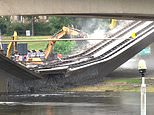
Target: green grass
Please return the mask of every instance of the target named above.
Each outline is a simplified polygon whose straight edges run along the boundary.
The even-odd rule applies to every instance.
[[[114,78],[116,79],[107,80],[97,85],[89,86],[85,86],[69,89],[66,90],[68,91],[73,91],[88,92],[103,92],[107,91],[120,92],[140,92],[141,80],[141,78]],[[154,92],[154,81],[153,77],[151,78],[146,78],[146,81],[145,79],[147,87],[146,88],[147,90],[145,91],[150,92]]]
[[[68,42],[64,41],[58,41],[54,46],[54,51],[58,53],[63,53],[61,54],[65,55],[72,51],[73,47],[74,48],[76,44],[76,42],[72,41],[66,41]],[[40,50],[40,49],[44,51],[46,49],[48,42],[49,41],[42,41],[40,42],[27,42],[28,44],[28,49],[31,50]],[[22,37],[18,37],[18,40],[38,40],[47,39],[51,37],[49,36],[38,36],[28,37],[22,36],[24,37],[20,36]],[[4,36],[3,40],[11,40],[11,37],[9,36],[5,37]],[[24,43],[26,42],[21,42]]]
[[[99,91],[103,92],[106,91],[121,92],[139,92],[140,90],[141,79],[139,78],[116,78],[118,79],[107,80],[97,85],[91,86],[86,86],[80,87],[69,89],[67,90],[70,91],[82,91],[87,92],[85,91],[90,92],[88,91],[93,92]],[[148,92],[150,90],[149,88]]]
[[[33,49],[37,50],[41,50],[39,49],[45,50],[45,49],[47,45],[47,43],[43,42],[38,42],[32,43],[33,42],[29,43],[28,44],[28,49],[31,50],[35,50]]]
[[[40,50],[40,49],[44,50],[46,47],[48,43],[49,42],[45,41],[43,42],[27,42],[28,44],[28,49],[31,50],[35,49],[36,50]],[[18,40],[36,40],[47,39],[50,37],[48,36],[35,36],[33,37],[18,37]],[[7,36],[8,37],[4,37],[3,40],[11,40],[11,37]],[[22,43],[24,43],[23,41]]]
[[[36,50],[41,50],[39,49],[45,50],[46,47],[48,43],[47,41],[45,42],[28,42],[28,49],[31,50],[35,49]],[[46,39],[50,37],[48,36],[37,36],[33,37],[19,37],[19,40],[36,40],[41,39],[39,40],[43,39]]]
[[[119,82],[124,82],[128,84],[140,84],[141,82],[142,81],[138,78],[122,78],[118,79],[109,80],[107,81],[113,83],[116,82],[114,83]]]

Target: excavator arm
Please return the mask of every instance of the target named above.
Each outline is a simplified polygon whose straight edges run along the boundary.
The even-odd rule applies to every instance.
[[[12,48],[14,48],[14,52],[18,51],[17,50],[17,42],[11,42],[8,44],[6,57],[11,58],[12,50]],[[17,33],[18,32],[14,31],[14,36],[13,34],[12,40],[17,40]]]
[[[50,38],[54,39],[55,39],[55,40],[49,41],[48,45],[45,51],[45,59],[48,59],[49,55],[52,53],[53,47],[56,42],[56,40],[62,38],[63,36],[67,34],[70,35],[79,35],[80,34],[79,31],[76,30],[71,28],[65,27],[63,27],[59,33],[52,37]]]
[[[117,25],[117,20],[115,19],[111,19],[111,23],[110,23],[109,27],[111,30],[115,28]]]
[[[80,31],[78,30],[66,27],[63,27],[59,32],[50,38],[48,39],[53,39],[55,40],[50,40],[44,53],[45,53],[44,58],[45,56],[45,60],[49,60],[48,59],[53,50],[53,48],[57,40],[61,38],[65,35],[67,34],[70,35],[80,35]],[[30,58],[26,59],[30,62],[25,63],[28,65],[29,64],[39,65],[43,64],[40,58],[36,57],[32,58]]]

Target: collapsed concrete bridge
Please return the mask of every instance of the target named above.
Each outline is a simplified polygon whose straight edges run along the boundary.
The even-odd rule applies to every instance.
[[[114,48],[112,53],[111,53],[110,57],[106,58],[97,59],[97,61],[84,65],[80,65],[79,67],[74,68],[70,68],[66,67],[59,69],[48,69],[38,70],[37,72],[28,70],[28,69],[8,59],[4,56],[0,54],[0,92],[15,92],[38,91],[52,91],[54,88],[67,86],[72,85],[78,85],[88,80],[94,81],[96,78],[103,79],[103,76],[105,76],[118,67],[141,50],[153,42],[154,31],[153,28],[153,24],[151,24],[147,27],[144,27],[141,36],[138,36],[137,40],[125,42],[123,46],[119,49]],[[0,3],[1,4],[0,11],[0,15],[56,15],[60,15],[81,16],[104,17],[108,17],[115,18],[115,17],[124,19],[128,18],[133,19],[145,19],[152,20],[154,16],[154,6],[153,8],[154,1],[150,0],[137,0],[133,1],[127,0],[96,0],[98,1],[92,0],[65,0],[65,2],[62,0],[14,0],[13,1],[7,0],[1,0]]]
[[[32,71],[21,65],[9,59],[2,55],[0,55],[0,70],[1,74],[0,75],[1,83],[0,92],[30,92],[39,91],[37,92],[44,91],[52,91],[56,88],[62,88],[72,86],[77,86],[83,84],[94,82],[95,82],[99,79],[101,81],[107,75],[117,68],[122,64],[132,57],[144,48],[153,42],[154,30],[153,25],[153,21],[149,21],[145,22],[141,21],[142,22],[137,22],[128,28],[124,29],[122,33],[122,35],[128,36],[128,37],[128,39],[124,39],[120,41],[114,41],[116,42],[115,46],[111,43],[110,49],[109,49],[103,53],[101,55],[89,60],[74,64],[70,65],[72,66],[66,65],[53,68],[43,68]],[[137,36],[134,40],[127,35],[129,35],[132,31],[136,31],[137,32]]]

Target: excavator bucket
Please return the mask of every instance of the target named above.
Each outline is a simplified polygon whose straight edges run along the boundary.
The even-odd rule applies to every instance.
[[[75,36],[79,34],[79,33],[73,30],[72,31],[71,29],[70,34]]]
[[[71,29],[67,27],[64,26],[62,29],[64,31],[68,34],[71,35],[75,35],[73,36],[79,35],[79,31],[78,33],[79,29],[78,31],[74,29],[71,28]]]

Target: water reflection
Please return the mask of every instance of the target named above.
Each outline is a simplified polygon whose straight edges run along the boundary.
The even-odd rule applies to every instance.
[[[0,115],[139,115],[140,113],[140,94],[138,93],[122,93],[124,94],[120,94],[120,97],[116,97],[110,98],[104,97],[107,99],[103,99],[100,103],[97,101],[92,103],[84,102],[77,103],[77,102],[72,103],[60,102],[47,102],[23,103],[19,103],[1,104],[0,107]],[[147,97],[147,114],[149,115],[153,115],[154,109],[154,102],[153,98],[154,94],[148,94]]]
[[[1,107],[2,111],[0,111],[0,114],[3,115],[107,115],[114,114],[112,115],[119,113],[120,115],[124,113],[116,110],[118,110],[121,109],[114,106],[88,106],[84,107],[84,105],[82,106],[69,106],[69,103],[68,106],[60,106],[62,105],[57,106],[53,107],[55,106],[47,106],[49,105],[43,106],[6,106]]]
[[[84,103],[83,106],[79,106],[73,105],[75,106],[69,106],[69,103],[68,106],[60,106],[62,105],[56,106],[47,105],[45,106],[20,106],[22,105],[18,106],[5,106],[1,107],[0,115],[117,115],[118,112],[120,114],[118,115],[122,115],[124,113],[116,110],[119,109],[119,107],[111,106],[100,106],[94,105],[96,106],[91,105],[93,106],[88,106],[84,107]]]
[[[48,106],[47,105],[46,115],[54,115],[54,113],[52,107]]]

